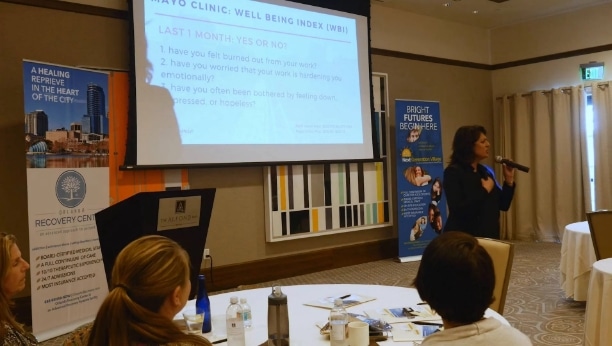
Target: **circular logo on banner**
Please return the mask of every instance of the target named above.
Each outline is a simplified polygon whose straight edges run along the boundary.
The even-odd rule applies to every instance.
[[[79,205],[84,200],[86,193],[86,183],[84,178],[78,171],[70,170],[62,173],[57,179],[55,189],[57,199],[62,205],[69,208],[73,208]]]

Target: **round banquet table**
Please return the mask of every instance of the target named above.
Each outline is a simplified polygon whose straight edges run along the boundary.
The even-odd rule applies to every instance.
[[[587,299],[590,275],[592,266],[596,259],[587,220],[569,224],[565,227],[562,240],[560,265],[561,281],[561,285],[566,297],[572,298],[576,301],[586,301]]]
[[[324,285],[307,285],[281,286],[283,292],[287,295],[289,316],[291,346],[329,346],[329,338],[320,334],[318,325],[327,321],[330,310],[306,305],[304,303],[318,300],[327,297],[339,297],[343,295],[352,294],[373,297],[377,299],[346,308],[348,312],[365,315],[363,311],[415,305],[421,301],[416,289],[393,286],[346,284],[326,284]],[[246,330],[246,346],[253,346],[260,345],[267,340],[267,320],[268,296],[271,292],[271,287],[237,291],[210,296],[213,328],[211,333],[203,334],[211,341],[221,340],[225,338],[225,312],[229,304],[231,295],[246,299],[252,310],[252,328]],[[412,342],[394,342],[390,336],[388,341],[379,342],[379,345],[392,345],[396,346],[413,345]],[[489,308],[484,316],[497,318],[505,324],[510,325],[501,315]],[[176,315],[175,320],[183,320],[180,312]],[[196,300],[189,300],[187,306],[194,305]],[[217,345],[227,345],[224,341]]]
[[[612,258],[600,260],[594,263],[592,267],[585,317],[585,346],[612,345],[612,328],[610,328],[610,322],[612,319]]]

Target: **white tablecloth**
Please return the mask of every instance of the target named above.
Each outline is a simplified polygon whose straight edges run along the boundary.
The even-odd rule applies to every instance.
[[[325,297],[349,294],[357,294],[376,298],[375,300],[347,308],[348,312],[363,314],[365,310],[371,310],[414,305],[421,302],[416,289],[392,286],[343,284],[328,284],[324,285],[308,285],[282,286],[283,293],[287,294],[290,325],[291,346],[329,346],[329,338],[320,334],[316,323],[327,322],[330,310],[304,305],[303,303],[320,299]],[[225,312],[229,304],[230,296],[244,297],[252,307],[253,327],[246,331],[246,346],[257,346],[267,340],[267,312],[268,296],[271,292],[271,287],[257,289],[238,291],[210,296],[213,325],[213,331],[207,336],[213,341],[224,337]],[[507,320],[493,310],[488,309],[485,315],[496,318],[508,325]],[[389,337],[389,341],[378,343],[382,345],[392,345],[397,346],[412,345],[412,342],[394,342]],[[180,312],[174,319],[182,319]],[[195,304],[194,300],[190,300],[187,305]],[[226,345],[226,343],[219,343],[219,345]]]
[[[561,250],[560,268],[561,276],[561,284],[566,296],[572,298],[576,301],[584,301],[587,299],[590,275],[592,265],[596,259],[587,221],[568,224],[565,228],[563,235]]]
[[[591,275],[585,317],[585,345],[590,346],[597,346],[612,345],[612,257],[598,261],[593,264],[593,269]]]

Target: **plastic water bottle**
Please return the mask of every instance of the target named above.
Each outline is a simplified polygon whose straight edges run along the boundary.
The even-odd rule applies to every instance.
[[[334,300],[334,306],[330,313],[330,346],[347,346],[347,334],[348,314],[344,307],[343,300],[339,298]]]
[[[227,346],[245,346],[245,334],[243,320],[243,311],[241,305],[239,304],[238,297],[232,296],[230,299],[230,304],[226,312]]]
[[[252,324],[252,314],[250,305],[247,303],[247,299],[245,298],[241,298],[240,300],[240,304],[242,308],[243,312],[243,318],[244,328],[248,329],[251,328]]]
[[[289,322],[288,313],[287,296],[281,290],[281,286],[275,286],[272,288],[272,292],[268,297],[268,346],[289,346]]]
[[[198,288],[196,300],[196,311],[199,313],[204,311],[204,319],[202,327],[202,333],[207,333],[211,332],[212,328],[211,318],[210,301],[207,292],[205,282],[205,276],[201,274],[198,277]]]

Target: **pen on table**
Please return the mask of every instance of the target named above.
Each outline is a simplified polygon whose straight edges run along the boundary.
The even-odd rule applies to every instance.
[[[419,325],[426,325],[439,326],[443,326],[443,324],[441,323],[432,322],[420,321],[413,321],[415,322],[411,322],[411,323]]]
[[[225,342],[227,342],[227,339],[222,339],[218,340],[211,342],[213,344],[219,344]]]
[[[415,317],[411,314],[414,310],[411,308],[404,308],[406,307],[402,308],[402,312],[404,316],[412,318]]]
[[[339,297],[339,299],[345,299],[351,296],[351,294],[349,294]]]

